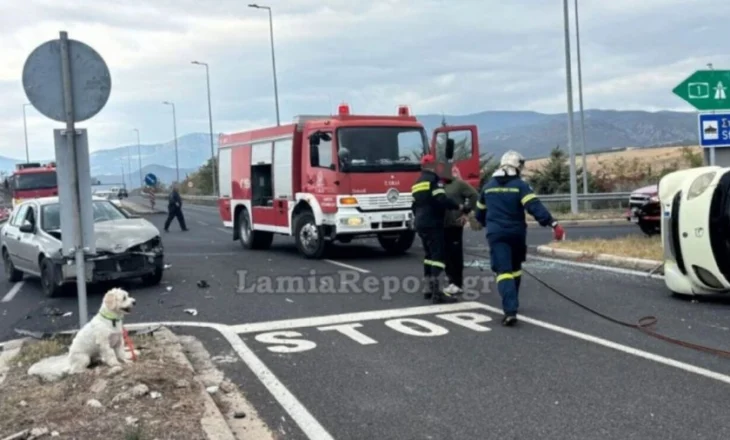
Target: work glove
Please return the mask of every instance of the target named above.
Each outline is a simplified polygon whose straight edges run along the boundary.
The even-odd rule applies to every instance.
[[[565,240],[566,235],[565,231],[561,225],[560,226],[556,220],[555,222],[553,222],[551,226],[553,229],[553,237],[555,241],[561,241]]]

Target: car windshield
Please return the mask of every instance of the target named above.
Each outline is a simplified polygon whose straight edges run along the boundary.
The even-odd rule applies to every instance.
[[[13,190],[31,190],[55,188],[57,185],[57,176],[55,171],[49,171],[45,172],[38,172],[19,174],[15,174],[13,181]]]
[[[94,221],[96,223],[107,221],[118,220],[127,218],[114,204],[108,201],[94,201],[92,205]],[[43,205],[42,210],[42,229],[48,231],[61,230],[60,209],[60,205],[56,203]]]
[[[419,158],[428,148],[427,136],[424,129],[419,127],[344,127],[337,130],[338,148],[338,154],[343,171],[362,172],[397,171],[415,171],[420,170]]]

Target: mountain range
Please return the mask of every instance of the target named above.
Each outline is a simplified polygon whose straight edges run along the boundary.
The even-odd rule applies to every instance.
[[[429,132],[442,125],[443,120],[449,125],[474,125],[478,126],[480,151],[498,156],[510,149],[518,150],[528,159],[544,157],[556,146],[567,147],[567,114],[550,114],[528,111],[486,111],[467,115],[437,115],[431,114],[418,116],[419,120]],[[585,110],[585,128],[586,152],[596,152],[621,149],[629,147],[639,148],[675,145],[698,145],[697,113],[664,111],[658,112],[602,110]],[[139,185],[139,160],[137,145],[126,145],[92,152],[90,158],[92,176],[104,184],[127,183],[134,187]],[[176,179],[174,141],[164,143],[140,146],[142,174],[154,173],[160,182],[169,183]],[[204,133],[193,133],[178,137],[178,154],[181,179],[204,164],[210,156],[210,136]],[[0,171],[11,171],[20,160],[0,156]],[[580,152],[580,116],[576,111],[574,145],[576,153]]]

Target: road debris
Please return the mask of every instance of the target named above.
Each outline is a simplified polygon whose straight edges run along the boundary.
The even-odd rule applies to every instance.
[[[197,283],[197,287],[202,288],[209,288],[210,286],[206,280],[199,280]]]
[[[192,308],[188,309],[185,309],[184,312],[193,316],[197,316],[198,312],[196,309]]]

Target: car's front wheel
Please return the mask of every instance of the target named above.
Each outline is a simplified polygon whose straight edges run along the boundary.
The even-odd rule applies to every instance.
[[[158,285],[161,281],[163,276],[164,268],[162,265],[156,267],[154,271],[150,274],[144,275],[142,278],[142,283],[146,286],[153,286]]]
[[[4,248],[2,251],[2,255],[5,273],[7,278],[9,282],[18,282],[22,280],[23,276],[23,272],[16,269],[9,255],[8,251]]]
[[[60,275],[59,271],[60,267],[57,267],[49,258],[44,258],[41,262],[40,268],[41,270],[41,281],[42,289],[45,295],[50,298],[58,296],[62,289],[62,284],[60,281]]]

